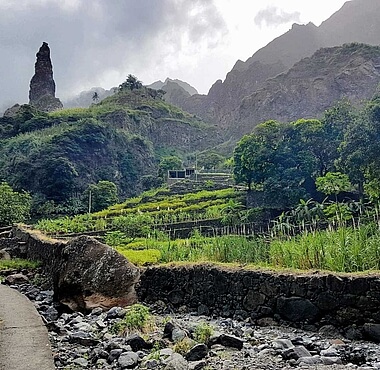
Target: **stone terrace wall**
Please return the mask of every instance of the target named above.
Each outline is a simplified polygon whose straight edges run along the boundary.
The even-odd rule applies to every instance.
[[[367,323],[380,323],[380,275],[357,276],[324,274],[310,274],[300,275],[239,269],[230,269],[205,265],[169,267],[149,267],[142,274],[138,289],[139,300],[152,303],[159,301],[163,301],[175,310],[180,308],[205,314],[239,318],[245,319],[249,317],[259,323],[271,322],[271,319],[288,321],[294,324],[314,324],[318,327],[329,324],[349,330]]]
[[[35,261],[39,261],[42,263],[42,267],[47,276],[51,280],[51,284],[54,285],[54,279],[60,266],[62,250],[66,243],[62,241],[57,240],[46,237],[41,233],[39,231],[30,229],[25,226],[16,226],[12,228],[12,239],[9,240],[16,242],[17,248],[15,252],[16,257],[25,258]]]

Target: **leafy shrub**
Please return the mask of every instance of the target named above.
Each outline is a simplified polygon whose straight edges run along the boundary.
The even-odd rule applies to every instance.
[[[198,342],[207,344],[214,332],[214,328],[210,325],[204,322],[197,325],[194,331],[194,339]]]
[[[182,355],[184,355],[189,352],[192,347],[193,347],[194,343],[190,338],[186,337],[185,338],[175,344],[173,348],[174,351]]]
[[[14,191],[7,183],[3,182],[0,185],[0,226],[7,226],[15,222],[20,222],[26,220],[29,216],[31,205],[31,197],[28,193],[24,192],[19,193],[19,192]]]
[[[112,226],[116,229],[121,231],[127,235],[125,236],[132,238],[133,241],[136,237],[147,236],[151,230],[151,226],[153,222],[152,217],[146,214],[136,214],[134,215],[128,215],[115,217],[112,221]]]
[[[117,247],[124,244],[126,242],[127,238],[125,233],[118,230],[114,230],[116,231],[111,231],[106,233],[105,238],[105,243],[110,246],[113,247]]]
[[[134,304],[128,308],[126,313],[123,319],[112,326],[110,332],[117,334],[127,334],[127,335],[133,331],[137,331],[141,332],[147,328],[152,319],[149,310],[149,308],[141,304]]]

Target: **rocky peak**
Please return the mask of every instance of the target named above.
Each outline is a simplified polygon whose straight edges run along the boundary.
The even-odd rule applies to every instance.
[[[52,111],[63,108],[63,106],[60,100],[55,97],[55,83],[53,77],[53,69],[50,57],[50,49],[47,43],[44,41],[36,56],[35,73],[30,82],[29,99],[30,104],[43,111]]]

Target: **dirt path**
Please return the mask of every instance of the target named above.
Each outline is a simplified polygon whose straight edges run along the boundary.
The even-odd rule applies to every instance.
[[[48,332],[34,306],[28,299],[18,292],[6,286],[0,284],[0,370],[53,370],[55,369],[48,337]]]

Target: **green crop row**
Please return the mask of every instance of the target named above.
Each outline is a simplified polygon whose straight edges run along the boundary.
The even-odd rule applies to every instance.
[[[236,194],[233,189],[226,189],[215,191],[204,191],[182,195],[167,196],[163,199],[165,192],[161,190],[154,192],[145,193],[140,197],[130,199],[121,205],[115,205],[105,210],[92,214],[76,215],[78,216],[60,218],[52,220],[46,219],[37,222],[36,228],[48,233],[53,234],[79,233],[93,231],[103,231],[107,229],[117,229],[113,220],[129,215],[138,215],[143,214],[151,216],[151,225],[167,224],[188,221],[222,218],[223,209],[229,204],[230,199],[236,198],[239,194]],[[157,201],[151,200],[158,194],[159,194]]]

